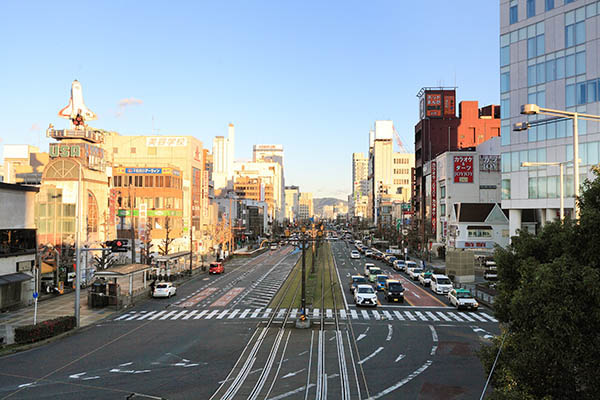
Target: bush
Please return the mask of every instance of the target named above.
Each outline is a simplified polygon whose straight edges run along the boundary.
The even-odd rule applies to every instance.
[[[31,343],[52,337],[68,331],[72,329],[76,326],[76,321],[74,316],[63,316],[50,320],[44,321],[35,325],[30,325],[18,327],[15,330],[15,343],[20,344]]]

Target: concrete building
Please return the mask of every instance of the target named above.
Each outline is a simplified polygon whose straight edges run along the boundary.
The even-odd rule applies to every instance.
[[[600,93],[598,86],[600,76],[598,40],[600,36],[599,4],[594,0],[532,2],[528,1],[500,0],[500,79],[502,154],[502,208],[509,211],[511,237],[524,226],[526,212],[533,212],[537,227],[542,226],[548,221],[557,219],[559,212],[559,166],[549,166],[528,168],[520,166],[522,162],[565,162],[573,160],[573,121],[569,120],[543,122],[548,116],[525,116],[520,114],[522,104],[534,103],[542,107],[596,115],[600,114]],[[600,124],[579,119],[579,133],[580,183],[590,176],[590,167],[600,161]],[[574,199],[574,176],[572,164],[565,166],[565,209],[567,217],[573,217]],[[538,121],[538,125],[524,131],[512,131],[513,124],[524,121]]]
[[[39,148],[26,144],[6,144],[4,147],[4,159],[5,177],[4,182],[9,183],[21,183],[31,185],[40,185],[43,170],[49,161],[49,154],[45,152],[40,152]]]
[[[259,201],[266,201],[269,207],[269,218],[270,222],[276,221],[282,223],[285,215],[284,205],[285,205],[283,181],[282,176],[283,172],[279,162],[269,162],[265,161],[249,162],[239,161],[234,164],[234,182],[252,183],[252,185],[260,185],[262,191],[259,199],[255,196],[250,198]]]
[[[12,184],[0,183],[0,231],[0,310],[32,304],[33,299],[32,295],[36,288],[36,276],[38,276],[36,261],[37,247],[35,217],[34,213],[35,207],[35,196],[39,189],[37,187]]]
[[[349,203],[351,210],[352,216],[365,218],[367,217],[368,197],[368,158],[362,153],[353,153],[352,158],[352,190],[351,199]]]
[[[213,140],[213,146],[212,150],[213,160],[213,165],[212,178],[214,186],[214,190],[217,192],[223,189],[231,188],[233,184],[235,153],[235,130],[234,125],[230,123],[228,126],[228,134],[227,138],[220,136],[216,136]]]
[[[424,242],[429,240],[430,231],[431,211],[427,206],[426,198],[430,195],[431,186],[425,182],[425,165],[443,152],[472,148],[492,138],[500,135],[500,107],[496,105],[490,105],[479,109],[477,101],[462,101],[459,105],[459,116],[456,115],[456,92],[454,88],[422,88],[418,94],[420,105],[420,120],[415,126],[415,169],[412,202],[412,208],[415,217],[413,222]]]
[[[312,193],[306,192],[301,192],[299,198],[299,205],[298,220],[306,220],[311,218],[314,216],[313,201]]]
[[[299,198],[300,192],[298,186],[285,186],[285,218],[291,223],[295,222],[298,218],[299,208]]]
[[[278,163],[281,167],[281,180],[280,185],[281,191],[280,196],[283,200],[283,207],[285,207],[285,180],[284,157],[284,149],[282,145],[272,144],[258,144],[253,146],[253,162],[274,162]],[[285,211],[283,208],[283,213],[285,218]]]

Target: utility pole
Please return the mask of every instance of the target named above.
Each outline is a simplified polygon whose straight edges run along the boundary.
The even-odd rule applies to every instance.
[[[306,276],[305,261],[305,257],[306,237],[304,233],[302,233],[302,238],[301,242],[302,246],[302,278],[301,283],[302,281],[301,288],[301,315],[305,317],[306,315],[306,291],[305,282]]]
[[[132,264],[135,264],[136,259],[135,254],[135,236],[134,215],[134,207],[133,202],[134,200],[135,202],[135,190],[134,193],[133,201],[132,200],[130,186],[129,188],[129,201],[130,205],[131,221],[131,252]]]

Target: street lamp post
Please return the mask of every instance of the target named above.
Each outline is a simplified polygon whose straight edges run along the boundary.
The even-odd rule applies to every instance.
[[[526,104],[521,106],[521,114],[528,115],[535,115],[540,114],[568,118],[573,120],[573,160],[574,167],[573,176],[575,202],[574,206],[575,216],[575,220],[579,219],[579,208],[577,203],[577,199],[579,196],[579,154],[578,119],[580,118],[585,120],[600,121],[600,116],[575,112],[571,112],[562,110],[558,110],[541,107],[536,104]]]

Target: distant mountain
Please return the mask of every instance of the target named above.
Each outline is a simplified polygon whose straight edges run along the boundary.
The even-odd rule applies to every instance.
[[[322,215],[323,209],[324,206],[328,206],[341,205],[347,206],[347,201],[342,200],[335,198],[327,197],[325,198],[314,198],[313,200],[313,204],[314,214],[318,215]]]

